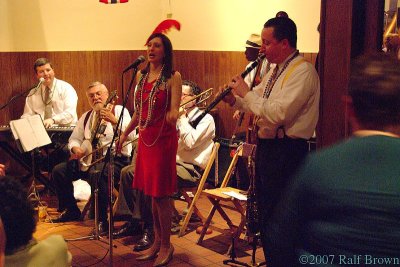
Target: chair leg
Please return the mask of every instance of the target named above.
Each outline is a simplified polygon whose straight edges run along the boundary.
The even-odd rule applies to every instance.
[[[202,242],[209,226],[211,222],[213,216],[214,216],[216,209],[217,211],[216,206],[213,206],[210,211],[208,216],[205,222],[204,223],[203,228],[201,232],[198,240],[197,243],[198,244],[200,245]]]

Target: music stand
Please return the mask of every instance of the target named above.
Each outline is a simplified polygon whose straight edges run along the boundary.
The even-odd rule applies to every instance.
[[[35,176],[36,172],[35,155],[35,150],[51,143],[50,138],[44,126],[41,116],[37,114],[22,119],[14,120],[10,121],[10,128],[17,146],[18,150],[22,153],[27,152],[31,152],[31,162],[32,182],[29,191],[28,198],[37,202],[39,206],[42,206],[41,200],[36,188]]]

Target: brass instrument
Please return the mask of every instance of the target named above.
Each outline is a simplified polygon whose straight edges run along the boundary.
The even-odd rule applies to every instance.
[[[196,104],[198,107],[201,103],[205,103],[206,100],[212,96],[213,92],[213,88],[210,88],[195,96],[189,100],[184,102],[180,104],[179,109],[179,117],[183,115],[185,112],[185,111],[184,107],[189,103],[198,99],[199,97],[199,99]]]
[[[197,105],[198,105],[203,102],[207,100],[211,96],[213,92],[213,88],[210,88],[197,95],[193,98],[185,102],[180,104],[180,107],[182,107],[191,102],[197,99],[198,97],[201,100],[197,101]]]

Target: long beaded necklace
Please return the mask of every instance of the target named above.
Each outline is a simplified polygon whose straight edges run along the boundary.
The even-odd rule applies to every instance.
[[[275,83],[288,66],[291,61],[299,55],[299,51],[297,49],[296,51],[292,57],[287,60],[281,70],[278,73],[278,65],[276,65],[274,71],[269,78],[266,86],[263,93],[263,98],[264,98],[268,99],[271,93],[273,87]],[[256,136],[252,136],[253,141],[257,139],[257,134],[259,129],[258,122],[260,120],[260,116],[255,116],[253,119],[251,130],[251,134]]]
[[[263,94],[263,98],[269,98],[270,95],[273,87],[275,83],[279,78],[280,76],[285,70],[293,59],[297,57],[299,55],[299,51],[297,49],[296,51],[292,57],[287,60],[282,68],[277,74],[278,75],[271,75],[268,81],[264,91]],[[279,67],[278,66],[277,64],[275,68]]]
[[[142,75],[142,78],[140,82],[140,93],[139,112],[139,129],[146,129],[149,124],[151,120],[153,115],[153,111],[155,106],[156,100],[155,96],[159,89],[159,87],[163,81],[162,76],[164,65],[163,65],[159,74],[149,94],[147,99],[143,100],[143,97],[144,85],[147,80],[149,75],[149,70],[144,77]],[[148,110],[146,119],[143,124],[143,114],[142,112],[143,106],[146,101],[149,101],[148,106]]]
[[[166,93],[166,98],[164,110],[164,115],[162,120],[162,124],[158,133],[154,141],[150,143],[146,143],[143,137],[141,139],[144,145],[148,147],[154,146],[160,137],[164,127],[165,121],[169,100],[169,96],[167,86],[167,82],[162,74],[164,64],[154,85],[149,94],[148,98],[143,100],[144,84],[148,77],[149,73],[148,72],[144,78],[143,75],[141,81],[139,82],[140,86],[140,100],[138,104],[139,114],[139,131],[142,131],[149,126],[152,118],[155,106],[156,100],[155,95],[160,90],[159,88],[163,82],[164,84],[164,89]],[[142,110],[143,106],[146,101],[149,101],[148,105],[148,109],[146,121],[142,118],[143,114]]]

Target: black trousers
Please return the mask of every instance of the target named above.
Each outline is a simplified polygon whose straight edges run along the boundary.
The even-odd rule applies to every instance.
[[[105,163],[99,163],[94,166],[87,172],[82,172],[80,171],[72,176],[66,161],[57,165],[53,168],[52,175],[53,182],[55,187],[59,203],[59,209],[78,209],[73,192],[73,181],[81,179],[87,180],[91,186],[92,190],[92,195],[94,195],[93,179],[96,179],[92,173],[93,169],[101,171]],[[98,195],[99,205],[98,209],[99,215],[99,221],[103,222],[107,221],[108,195],[108,166],[106,166],[103,176],[99,177],[98,182]],[[130,163],[130,159],[127,157],[115,157],[114,162],[114,186],[118,185],[121,169]]]
[[[308,152],[308,148],[307,141],[303,139],[293,139],[287,137],[280,139],[260,139],[257,146],[256,157],[256,191],[258,206],[260,224],[261,240],[264,245],[265,234],[268,230],[266,227],[266,222],[271,216],[280,198],[292,175],[294,174],[305,158]],[[265,247],[263,246],[265,255]]]

